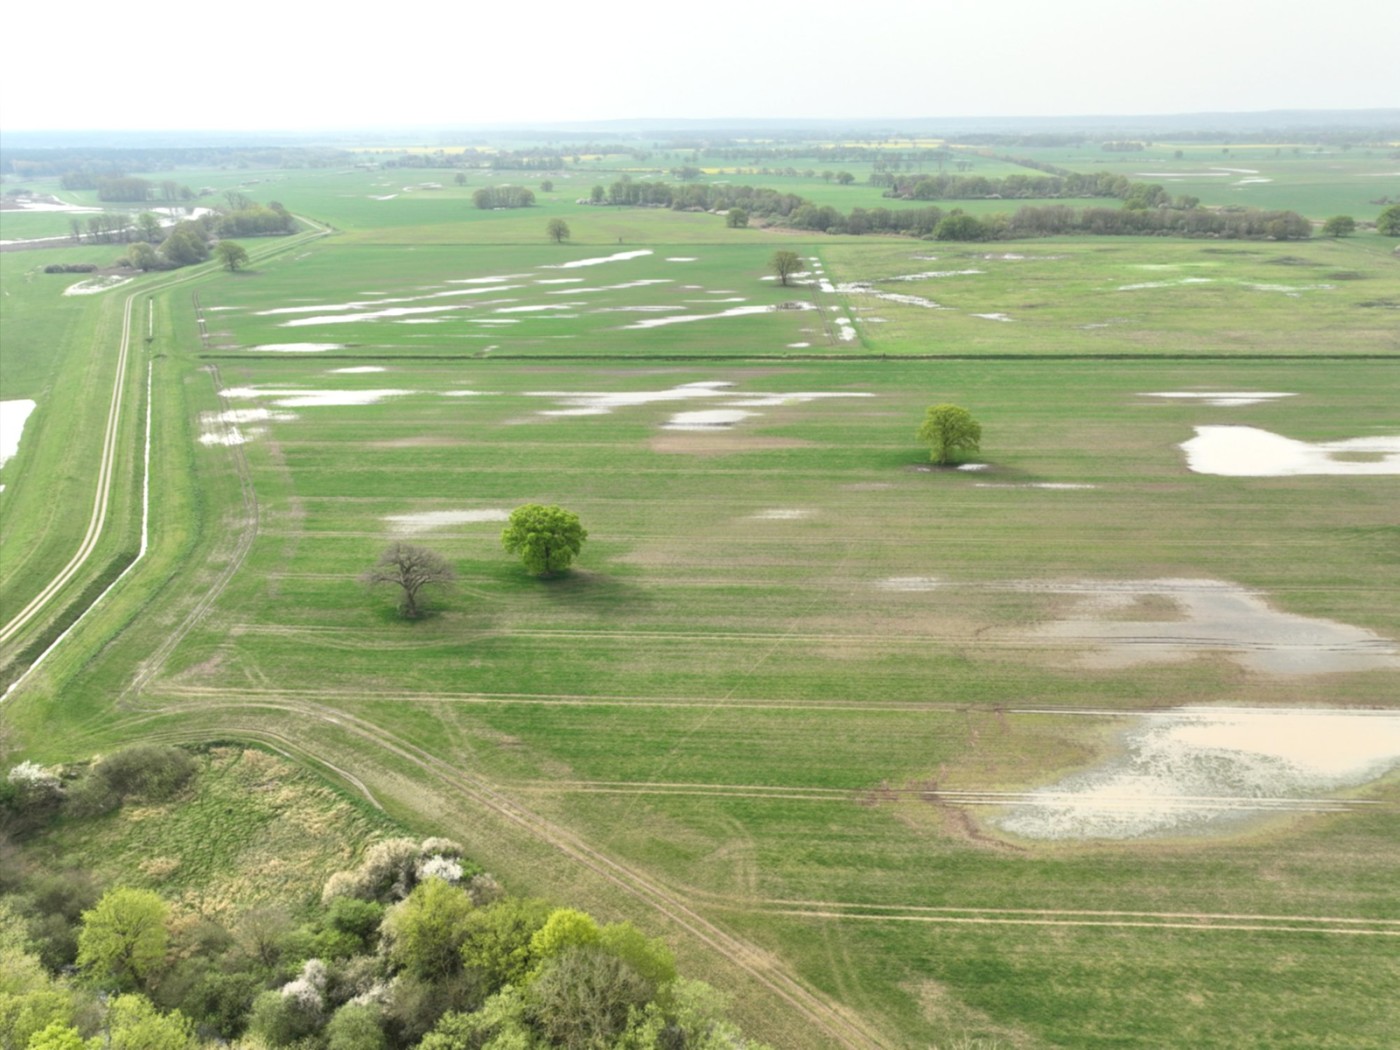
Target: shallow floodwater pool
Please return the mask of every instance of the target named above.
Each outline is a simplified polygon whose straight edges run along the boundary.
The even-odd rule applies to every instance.
[[[1372,783],[1400,765],[1400,712],[1363,710],[1187,707],[1174,711],[1139,715],[1121,737],[1122,753],[1098,767],[1073,774],[1058,783],[1020,797],[992,824],[1019,837],[1046,840],[1116,839],[1219,830],[1268,813],[1333,811],[1364,803],[1337,798],[1334,793]]]

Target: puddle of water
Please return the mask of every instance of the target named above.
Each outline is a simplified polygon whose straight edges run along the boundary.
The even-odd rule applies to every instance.
[[[250,351],[289,353],[309,353],[343,349],[347,348],[347,344],[327,343],[299,342],[301,343],[284,343],[262,344],[249,347]]]
[[[289,408],[354,406],[364,406],[376,404],[387,398],[410,395],[415,391],[395,389],[367,390],[309,390],[289,388],[240,387],[221,390],[222,397],[236,399],[269,399],[274,406]]]
[[[1260,595],[1234,584],[1208,579],[1161,579],[1133,581],[1109,581],[1027,586],[1022,589],[1082,595],[1078,607],[1063,619],[1036,629],[1029,637],[1070,641],[1084,648],[1083,664],[1094,668],[1115,669],[1148,663],[1188,661],[1203,653],[1221,653],[1250,670],[1270,674],[1316,674],[1400,668],[1400,646],[1368,630],[1342,623],[1284,612],[1271,607]],[[1179,618],[1158,621],[1124,620],[1119,616],[1147,596],[1168,597],[1180,610]]]
[[[754,414],[750,412],[734,409],[713,409],[683,412],[673,415],[669,421],[662,425],[662,429],[677,431],[704,431],[729,428]]]
[[[23,430],[29,416],[37,406],[35,401],[28,399],[13,399],[0,401],[0,467],[16,453]]]
[[[335,303],[276,308],[257,312],[255,316],[276,316],[292,314],[355,310],[362,311],[371,308],[443,298],[452,298],[517,289],[524,286],[493,284],[486,287],[438,291],[416,296],[403,296]]]
[[[1178,446],[1185,452],[1189,469],[1197,473],[1238,477],[1271,477],[1309,475],[1400,475],[1400,436],[1365,437],[1333,442],[1311,443],[1293,440],[1265,430],[1240,426],[1202,426],[1195,428],[1196,436]],[[1368,461],[1342,458],[1357,453],[1369,453],[1379,457]]]
[[[66,296],[77,296],[101,293],[129,282],[134,278],[115,275],[96,277],[73,284],[66,288],[62,294]]]
[[[643,329],[729,317],[733,317],[778,312],[778,308],[770,305],[760,306],[740,306],[710,314],[687,314],[642,320],[622,327],[628,329]],[[816,308],[808,303],[799,303],[790,308],[796,310],[808,310]]]
[[[613,285],[578,288],[570,288],[552,291],[545,293],[552,295],[568,295],[632,289],[662,284],[675,283],[669,279],[642,279]]]
[[[1013,834],[1030,839],[1125,839],[1187,831],[1213,831],[1271,812],[1335,810],[1343,803],[1318,796],[1372,782],[1400,764],[1400,713],[1389,712],[1266,708],[1183,708],[1178,711],[1139,716],[1134,727],[1123,733],[1123,754],[1095,769],[1084,771],[1025,797],[992,823]]]
[[[598,265],[616,261],[621,261],[648,256],[654,253],[650,250],[636,250],[616,253],[608,256],[589,258],[558,264],[549,264],[539,267],[543,269],[571,269]]]
[[[1291,393],[1243,391],[1239,392],[1220,391],[1216,392],[1167,392],[1145,393],[1139,396],[1167,399],[1194,400],[1213,407],[1238,407],[1262,403],[1298,395]]]

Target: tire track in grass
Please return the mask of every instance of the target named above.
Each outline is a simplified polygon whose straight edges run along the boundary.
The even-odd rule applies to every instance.
[[[242,565],[258,534],[260,508],[243,445],[229,445],[228,449],[240,489],[242,516],[233,547],[225,565],[175,630],[170,631],[158,647],[139,665],[133,678],[117,699],[118,706],[123,704],[147,686],[162,669],[175,649],[197,625],[203,621]],[[223,387],[217,365],[207,365],[216,391],[222,391]],[[220,406],[226,412],[230,407],[228,400],[219,393]]]
[[[839,1045],[854,1050],[886,1046],[865,1024],[817,995],[795,978],[770,954],[724,930],[694,911],[680,896],[661,883],[609,857],[568,830],[544,818],[478,776],[463,771],[377,725],[340,710],[327,709],[309,702],[269,698],[259,701],[200,700],[171,708],[148,708],[148,719],[170,714],[215,716],[221,712],[244,715],[270,709],[306,719],[308,726],[322,721],[409,765],[436,782],[511,823],[535,839],[555,849],[631,897],[651,907],[751,977],[829,1035]],[[316,746],[295,742],[260,727],[249,730],[238,727],[236,733],[251,738],[280,738],[284,747],[294,748],[316,764],[339,770]],[[235,728],[221,719],[217,730],[206,724],[197,731],[166,731],[192,739],[207,739],[211,732],[235,732]]]
[[[962,906],[930,906],[772,898],[737,901],[731,896],[696,888],[692,895],[707,899],[720,910],[810,918],[968,925],[1087,926],[1091,927],[1187,929],[1201,931],[1322,933],[1364,936],[1400,936],[1400,919],[1366,918],[1308,915],[1280,915],[1225,912],[982,907]]]

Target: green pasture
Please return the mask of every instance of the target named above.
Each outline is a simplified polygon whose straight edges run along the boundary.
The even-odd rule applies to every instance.
[[[816,986],[897,1030],[909,1046],[964,1030],[1054,1045],[1075,1030],[1091,1045],[1189,1045],[1209,1028],[1220,1045],[1266,1045],[1268,1032],[1318,1039],[1343,1024],[1361,1046],[1384,1046],[1386,1023],[1373,1004],[1381,946],[1337,952],[1335,935],[995,926],[925,923],[920,908],[1395,917],[1383,886],[1391,863],[1387,815],[1281,818],[1241,842],[1008,847],[918,794],[922,785],[1025,790],[1093,760],[1120,723],[1017,714],[1019,707],[1125,709],[1195,703],[1378,704],[1394,693],[1394,671],[1292,679],[1247,675],[1220,657],[1101,673],[1016,642],[1025,628],[1056,616],[1060,598],[996,586],[1018,580],[1208,577],[1255,586],[1287,610],[1400,633],[1400,565],[1387,558],[1390,482],[1373,478],[1223,479],[1189,474],[1176,447],[1200,423],[1236,422],[1318,441],[1395,426],[1391,363],[1263,362],[868,362],[696,365],[405,361],[380,374],[332,374],[345,360],[216,357],[225,386],[412,390],[375,406],[303,408],[242,446],[260,498],[258,538],[214,609],[173,652],[145,699],[171,717],[211,696],[235,706],[288,696],[353,714],[491,782],[610,853],[661,877],[709,913],[788,959]],[[412,537],[450,556],[461,581],[420,624],[397,621],[389,595],[368,595],[354,578],[395,535],[389,515],[508,507],[537,499],[576,509],[592,534],[576,572],[559,582],[532,581],[499,548],[499,522],[430,528]],[[722,380],[740,394],[849,391],[876,396],[772,406],[731,434],[662,431],[670,414],[711,400],[633,406],[595,417],[546,417],[537,390],[638,392]],[[946,398],[973,407],[985,426],[985,473],[926,472],[913,432],[925,404]],[[1145,392],[1184,389],[1280,389],[1298,398],[1234,410],[1155,402]],[[1258,1030],[1257,1005],[1306,979],[1353,992]],[[1166,1010],[1146,977],[1171,972],[1173,993],[1200,1003],[1187,1020]],[[1011,1001],[1020,982],[1068,957],[1075,964],[1032,1000]],[[60,717],[78,727],[101,717],[105,698],[76,696]],[[930,592],[888,591],[883,582],[912,575],[947,581]],[[1038,481],[1096,484],[1098,489],[1061,491],[994,487]],[[216,476],[230,449],[197,448],[201,471]],[[1213,993],[1250,975],[1249,1007]],[[214,409],[213,384],[192,387],[192,408]],[[1395,805],[1394,780],[1365,795]],[[548,873],[535,873],[529,889],[549,892]],[[488,864],[498,844],[472,839]],[[1275,969],[1281,938],[1294,965]]]
[[[1371,235],[1282,245],[1166,239],[1082,238],[977,244],[812,235],[807,243],[776,239],[760,230],[726,230],[711,221],[704,231],[724,233],[723,243],[590,240],[559,245],[530,239],[497,248],[480,245],[327,243],[283,256],[204,293],[212,352],[292,342],[344,343],[337,354],[388,361],[417,356],[777,356],[822,354],[968,356],[1352,357],[1394,353],[1399,346],[1393,317],[1400,300],[1400,271],[1386,241]],[[784,288],[768,272],[773,249],[781,245],[796,247],[808,267],[820,262],[835,290],[822,291],[815,272]],[[600,217],[653,223],[671,232],[702,217],[668,212],[605,210]],[[651,254],[572,269],[565,264],[637,251]],[[719,317],[724,311],[787,304],[808,308]],[[842,318],[852,323],[855,338],[844,338]]]
[[[720,217],[578,206],[593,177],[562,181],[527,212],[478,212],[448,171],[400,170],[270,174],[245,191],[339,227],[331,239],[259,243],[246,273],[206,272],[155,290],[154,409],[154,549],[144,565],[3,711],[27,758],[66,759],[126,739],[254,739],[294,755],[422,828],[454,835],[512,887],[669,928],[642,903],[450,789],[438,768],[481,783],[667,889],[706,919],[768,951],[826,998],[869,1020],[889,1046],[925,1047],[970,1038],[1011,1047],[1385,1046],[1393,1031],[1396,774],[1350,793],[1375,806],[1334,814],[1279,814],[1227,836],[1053,844],[1012,841],[987,820],[997,811],[940,800],[939,790],[1032,791],[1114,752],[1132,712],[1194,704],[1390,707],[1400,685],[1395,669],[1293,677],[1250,671],[1225,655],[1094,670],[1074,650],[1030,638],[1071,607],[1061,585],[1172,578],[1221,580],[1255,590],[1278,609],[1400,637],[1394,477],[1231,478],[1192,474],[1179,447],[1202,425],[1238,424],[1313,443],[1397,432],[1397,264],[1378,236],[1284,244],[1087,238],[973,245],[726,230]],[[66,300],[33,267],[80,249],[2,255],[8,345],[0,394],[38,399],[36,438],[5,471],[4,524],[41,567],[60,559],[55,507],[88,482],[76,450],[100,431],[102,370],[122,291]],[[500,548],[501,514],[528,501],[576,510],[591,534],[573,573],[534,580]],[[357,578],[397,539],[439,550],[459,576],[413,624]],[[960,403],[983,424],[982,471],[932,470],[915,434],[927,405]],[[814,1046],[812,1033],[749,987],[740,1000],[751,1029],[780,1046]],[[764,281],[773,250],[792,245],[842,291]],[[743,989],[743,976],[690,934],[677,934],[697,973]],[[1147,394],[1275,390],[1295,397],[1223,408]],[[637,320],[789,302],[816,306],[643,329]],[[250,810],[232,825],[218,863],[232,866],[266,814]],[[744,411],[730,426],[674,430],[678,413]],[[451,304],[458,309],[332,323],[325,317]],[[345,343],[321,353],[254,352],[260,344]],[[571,243],[550,244],[543,223],[557,214],[574,228]],[[563,263],[643,250],[652,254],[569,269]],[[21,586],[7,551],[3,586]]]
[[[0,240],[21,240],[71,236],[71,221],[76,218],[81,222],[85,221],[89,213],[33,212],[0,209]]]

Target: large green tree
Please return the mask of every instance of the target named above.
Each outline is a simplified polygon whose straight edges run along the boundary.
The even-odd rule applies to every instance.
[[[514,510],[502,535],[503,546],[510,553],[519,554],[527,571],[538,576],[555,574],[568,568],[588,535],[576,514],[554,505],[526,504]]]
[[[1380,214],[1377,220],[1377,231],[1383,235],[1390,236],[1400,236],[1400,204],[1394,204],[1384,209]]]
[[[1324,235],[1335,238],[1352,235],[1356,228],[1356,223],[1354,218],[1348,215],[1337,215],[1328,218],[1323,224],[1322,231]]]
[[[230,272],[234,272],[248,262],[248,253],[242,246],[233,241],[221,240],[215,245],[214,252],[223,267]]]
[[[78,943],[77,964],[97,981],[124,989],[136,988],[156,971],[164,959],[167,943],[167,904],[151,891],[119,886],[105,894],[92,909],[83,913]]]
[[[946,465],[959,453],[978,451],[980,446],[981,428],[968,411],[958,406],[949,404],[938,404],[930,407],[918,432],[918,437],[930,445],[932,462],[939,465]]]

